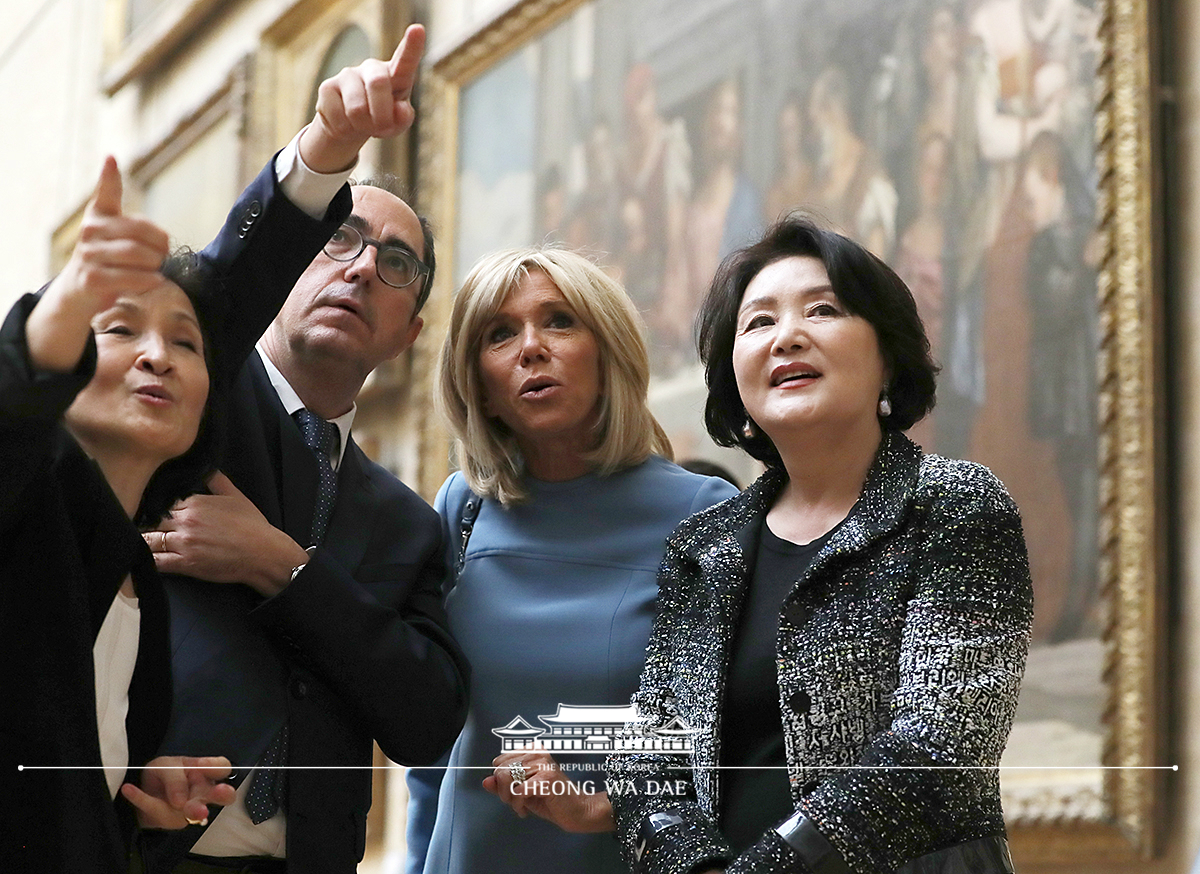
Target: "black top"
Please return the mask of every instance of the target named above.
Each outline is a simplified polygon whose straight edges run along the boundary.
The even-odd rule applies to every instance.
[[[761,528],[756,559],[734,642],[723,713],[721,762],[723,767],[722,778],[721,829],[737,852],[757,842],[766,830],[786,819],[795,810],[788,784],[776,668],[776,643],[781,605],[793,586],[806,572],[822,547],[829,541],[838,526],[809,544],[796,544],[776,536],[764,522]]]

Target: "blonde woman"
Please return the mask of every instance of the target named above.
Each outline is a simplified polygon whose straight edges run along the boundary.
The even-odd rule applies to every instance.
[[[410,870],[420,870],[420,848],[429,840],[425,872],[623,872],[617,845],[607,834],[567,834],[537,816],[519,819],[491,793],[506,792],[546,754],[509,755],[491,772],[503,743],[495,733],[520,717],[535,727],[560,706],[625,706],[636,687],[653,616],[657,573],[667,536],[682,519],[735,493],[727,482],[689,473],[672,463],[669,441],[647,407],[648,359],[640,318],[624,290],[586,258],[561,248],[498,252],[478,262],[456,298],[441,361],[440,401],[450,425],[462,469],[445,482],[435,502],[445,526],[451,565],[462,567],[446,602],[452,630],[472,663],[471,711],[442,783],[431,840],[419,825],[433,822],[432,772],[415,772],[409,783],[413,791]],[[603,755],[577,756],[558,756],[567,777],[603,798]],[[474,521],[468,503],[473,495],[481,499]]]

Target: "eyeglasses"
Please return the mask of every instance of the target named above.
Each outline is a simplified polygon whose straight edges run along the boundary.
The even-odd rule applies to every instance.
[[[376,273],[385,284],[397,288],[407,287],[419,278],[429,273],[428,266],[419,261],[408,249],[368,238],[350,224],[342,224],[325,245],[324,252],[331,259],[341,262],[355,261],[368,245],[376,247]]]

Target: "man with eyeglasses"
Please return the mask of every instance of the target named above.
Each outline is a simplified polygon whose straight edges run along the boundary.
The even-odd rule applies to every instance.
[[[373,368],[409,349],[423,327],[419,314],[434,275],[433,239],[428,226],[396,193],[378,184],[352,184],[352,212],[305,270],[232,388],[226,462],[210,483],[212,493],[182,501],[156,531],[146,533],[160,571],[182,575],[169,578],[175,700],[165,749],[219,750],[237,766],[255,766],[238,785],[238,797],[204,828],[196,825],[150,849],[148,863],[181,874],[229,871],[353,873],[364,852],[374,738],[388,757],[406,764],[431,764],[451,745],[465,718],[465,662],[446,630],[440,592],[445,566],[440,522],[431,507],[361,452],[350,432],[358,393]],[[378,131],[401,133],[386,121],[396,114],[412,119],[408,103],[424,33],[411,27],[404,40],[419,40],[398,51],[381,86],[370,61],[322,84],[310,132],[360,130],[359,146]],[[357,146],[343,155],[345,171],[325,178],[331,199],[357,158]],[[306,131],[293,143],[300,172],[320,177],[306,168]]]

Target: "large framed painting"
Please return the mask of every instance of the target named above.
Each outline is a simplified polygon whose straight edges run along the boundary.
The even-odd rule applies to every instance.
[[[802,209],[861,242],[893,266],[912,289],[941,369],[937,409],[910,433],[926,450],[983,462],[1001,476],[1022,509],[1035,585],[1036,615],[1028,671],[1000,780],[1017,860],[1026,865],[1153,855],[1163,793],[1162,586],[1160,312],[1152,173],[1151,38],[1145,0],[527,0],[434,60],[423,87],[420,175],[423,199],[440,232],[443,287],[431,316],[435,336],[451,293],[478,256],[500,247],[553,241],[588,251],[625,286],[645,316],[653,357],[652,403],[681,457],[701,457],[728,465],[744,482],[756,473],[751,463],[710,444],[702,426],[703,382],[691,332],[695,312],[719,260],[788,210]],[[428,424],[424,490],[432,492],[446,469],[445,438]]]

